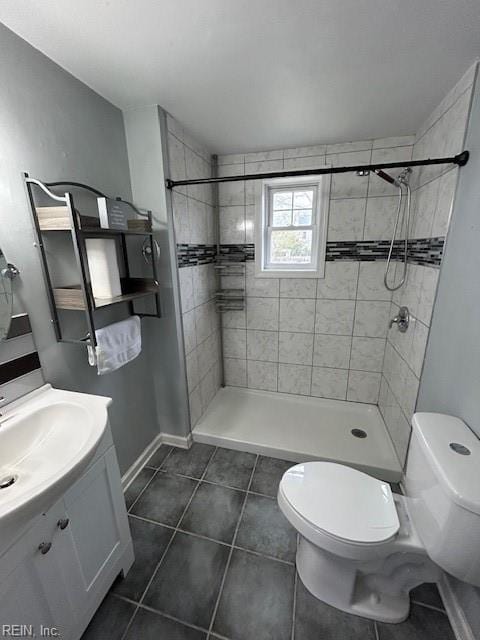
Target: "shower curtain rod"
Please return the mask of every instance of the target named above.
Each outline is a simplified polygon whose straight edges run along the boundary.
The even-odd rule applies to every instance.
[[[464,166],[468,161],[470,153],[466,150],[452,157],[433,158],[421,160],[402,161],[363,165],[317,168],[319,169],[303,169],[230,176],[210,178],[204,178],[185,180],[176,180],[166,179],[165,183],[167,188],[171,190],[175,187],[186,185],[213,184],[249,180],[253,180],[313,175],[332,174],[362,171],[371,171],[389,169],[445,164],[455,164],[459,166]]]

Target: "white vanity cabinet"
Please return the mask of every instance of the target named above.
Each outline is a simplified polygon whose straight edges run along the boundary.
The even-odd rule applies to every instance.
[[[38,516],[24,534],[0,556],[0,631],[3,625],[32,625],[37,637],[41,635],[41,628],[56,627],[64,640],[78,640],[115,578],[122,571],[126,574],[133,561],[133,550],[117,461],[109,428],[107,429],[93,460],[85,472],[47,512]]]

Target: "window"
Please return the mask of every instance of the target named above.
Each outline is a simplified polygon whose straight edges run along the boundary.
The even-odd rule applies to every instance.
[[[325,189],[329,176],[314,176],[309,178],[280,179],[266,180],[263,184],[262,202],[257,215],[257,234],[256,251],[257,275],[291,277],[322,277],[324,269],[326,230],[326,220],[328,208],[328,194]]]

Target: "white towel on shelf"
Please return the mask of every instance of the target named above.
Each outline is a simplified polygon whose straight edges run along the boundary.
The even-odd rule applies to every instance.
[[[94,353],[93,347],[88,346],[88,359],[91,366],[97,365],[98,375],[103,375],[114,371],[136,358],[141,353],[141,325],[139,316],[133,316],[125,320],[117,322],[95,331],[97,346]]]

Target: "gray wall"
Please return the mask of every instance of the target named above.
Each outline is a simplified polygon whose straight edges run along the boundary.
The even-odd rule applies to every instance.
[[[88,183],[109,194],[131,198],[128,161],[122,115],[120,111],[0,24],[0,243],[8,259],[18,266],[22,276],[15,283],[19,303],[29,314],[46,381],[61,388],[113,397],[113,403],[110,413],[113,432],[122,471],[126,470],[158,432],[153,385],[149,370],[148,343],[139,358],[117,372],[100,378],[87,362],[86,352],[81,346],[57,344],[53,333],[37,251],[33,246],[33,232],[21,175],[25,171],[46,181],[68,179]]]
[[[466,139],[465,147],[471,154],[469,163],[460,170],[458,186],[441,272],[417,406],[417,410],[441,412],[461,417],[476,434],[480,437],[480,323],[480,160],[480,86],[477,81]],[[475,636],[480,638],[480,590],[472,588],[453,579],[452,586]]]

